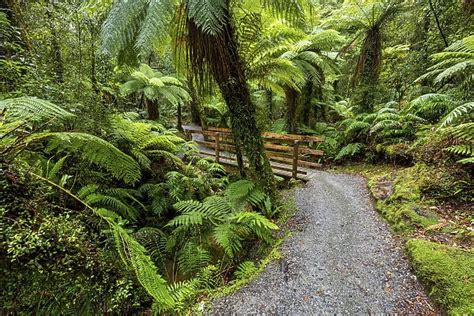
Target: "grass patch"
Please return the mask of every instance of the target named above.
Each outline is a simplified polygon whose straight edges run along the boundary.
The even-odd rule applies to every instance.
[[[447,246],[424,240],[416,239],[412,239],[407,242],[407,248],[415,270],[417,274],[429,288],[429,294],[435,301],[445,308],[448,313],[454,315],[462,314],[467,315],[474,315],[474,252],[470,251],[464,251],[454,247]]]

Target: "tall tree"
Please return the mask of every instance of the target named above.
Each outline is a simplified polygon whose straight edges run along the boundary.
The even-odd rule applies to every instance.
[[[357,98],[360,112],[371,112],[373,109],[382,62],[382,44],[383,30],[387,23],[391,21],[402,8],[402,1],[398,0],[353,0],[345,2],[343,7],[332,16],[331,21],[334,24],[347,29],[357,28],[355,39],[363,37],[362,43],[352,77],[351,83]]]

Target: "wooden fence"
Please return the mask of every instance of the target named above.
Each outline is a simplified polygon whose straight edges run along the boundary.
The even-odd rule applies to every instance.
[[[312,169],[320,168],[321,164],[317,161],[324,155],[323,151],[316,149],[317,145],[322,142],[321,137],[301,135],[272,133],[266,132],[262,134],[266,154],[270,161],[274,174],[285,177],[304,180],[308,180]],[[237,164],[235,144],[230,130],[225,128],[215,128],[209,127],[206,131],[199,128],[186,126],[185,131],[188,139],[193,140],[199,145],[200,153],[205,156],[210,156],[214,158],[216,162],[236,166]],[[199,137],[192,137],[197,134],[203,136]]]

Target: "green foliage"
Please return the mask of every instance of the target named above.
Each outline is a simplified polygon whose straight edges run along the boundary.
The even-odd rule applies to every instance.
[[[428,241],[416,239],[412,239],[407,242],[407,248],[413,263],[414,268],[421,279],[428,286],[430,295],[433,299],[444,307],[450,315],[471,314],[474,312],[474,284],[471,278],[474,273],[474,254],[470,251],[466,251],[460,250],[454,247],[447,246]]]
[[[270,243],[272,231],[279,228],[263,215],[253,211],[247,210],[250,205],[260,205],[266,201],[266,207],[270,207],[268,197],[256,189],[255,185],[249,181],[245,180],[241,180],[230,185],[223,196],[208,197],[202,202],[191,200],[178,202],[174,206],[180,214],[168,222],[166,226],[176,227],[175,230],[192,230],[196,227],[210,228],[212,232],[212,236],[215,241],[231,259],[237,253],[241,251],[243,246],[242,241],[253,234]]]
[[[59,133],[39,133],[32,138],[36,140],[47,138],[51,138],[48,144],[47,150],[52,151],[57,150],[80,155],[84,160],[89,161],[103,168],[118,179],[122,179],[126,183],[135,183],[140,179],[141,175],[140,167],[136,161],[108,142],[98,137],[84,133],[63,132]]]
[[[258,270],[254,262],[250,261],[245,261],[238,265],[237,269],[234,273],[237,279],[244,279],[256,273]]]
[[[351,157],[361,152],[363,148],[363,144],[359,143],[352,143],[347,145],[342,148],[341,149],[337,155],[336,154],[335,160],[339,160],[345,157]]]

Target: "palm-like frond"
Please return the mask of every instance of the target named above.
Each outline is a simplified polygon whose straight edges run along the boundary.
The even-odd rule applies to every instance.
[[[169,75],[165,75],[160,72],[153,69],[149,66],[145,64],[141,64],[139,69],[131,73],[130,80],[126,82],[120,87],[123,94],[128,95],[134,93],[144,93],[147,98],[151,100],[155,100],[161,97],[162,98],[174,106],[176,106],[180,103],[190,100],[190,96],[182,82],[174,76]]]
[[[216,243],[231,257],[241,250],[243,240],[253,234],[266,241],[270,241],[271,237],[271,231],[279,228],[263,215],[256,212],[244,210],[248,204],[261,206],[268,199],[264,194],[260,192],[252,182],[245,180],[241,180],[229,186],[223,196],[214,196],[206,198],[202,203],[194,200],[182,201],[175,204],[174,207],[180,214],[167,223],[167,227],[176,227],[176,229],[190,229],[194,227],[212,227],[212,235]]]
[[[359,153],[363,150],[364,146],[362,143],[351,143],[341,148],[341,149],[337,155],[336,154],[335,160],[339,160],[346,157],[351,157]]]

